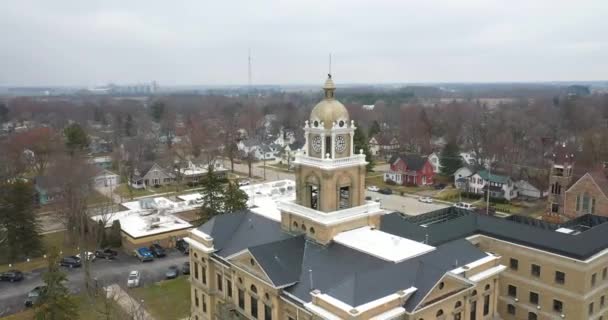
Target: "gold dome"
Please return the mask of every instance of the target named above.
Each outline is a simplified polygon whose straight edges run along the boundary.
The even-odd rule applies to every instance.
[[[341,120],[343,125],[349,124],[349,115],[347,110],[344,105],[334,98],[335,86],[331,78],[331,75],[328,75],[328,78],[325,83],[323,88],[325,92],[325,96],[323,100],[318,103],[312,110],[310,118],[310,125],[314,127],[316,122],[319,126],[322,121],[325,129],[331,129],[334,122],[340,124]]]

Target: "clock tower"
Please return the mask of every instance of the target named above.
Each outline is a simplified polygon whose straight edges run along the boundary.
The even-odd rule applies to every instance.
[[[303,232],[322,243],[328,242],[336,233],[357,227],[375,225],[373,218],[381,213],[378,203],[365,201],[365,190],[366,164],[365,155],[360,151],[354,150],[354,135],[356,128],[343,104],[334,98],[336,88],[329,74],[323,88],[325,97],[313,108],[309,120],[305,121],[304,129],[305,141],[304,147],[297,152],[295,160],[296,194],[296,202],[286,202],[278,204],[282,214],[282,228],[295,232]]]

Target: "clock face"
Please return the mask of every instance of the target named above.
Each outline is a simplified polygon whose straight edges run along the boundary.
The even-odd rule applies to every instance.
[[[315,136],[312,141],[312,149],[316,152],[320,152],[321,150],[322,144],[321,137],[319,136]]]
[[[346,147],[346,142],[344,136],[341,135],[336,137],[336,146],[335,144],[336,151],[340,153],[344,151]]]

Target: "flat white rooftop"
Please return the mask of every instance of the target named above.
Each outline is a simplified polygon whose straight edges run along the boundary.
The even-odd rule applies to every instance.
[[[334,241],[348,247],[381,259],[397,263],[435,250],[435,247],[419,242],[405,238],[400,237],[378,230],[367,227],[360,228],[340,233],[333,238]]]
[[[279,181],[257,184],[240,187],[249,196],[248,205],[251,211],[255,213],[276,221],[281,221],[281,215],[277,205],[277,201],[291,201],[295,200],[295,182],[292,180],[279,180]]]

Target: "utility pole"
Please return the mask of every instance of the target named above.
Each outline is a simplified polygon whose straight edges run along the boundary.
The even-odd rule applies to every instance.
[[[489,207],[490,189],[491,169],[491,164],[492,163],[488,164],[488,174],[487,191],[486,209],[486,215],[489,215]]]

